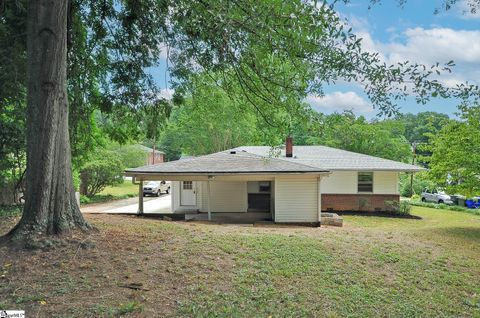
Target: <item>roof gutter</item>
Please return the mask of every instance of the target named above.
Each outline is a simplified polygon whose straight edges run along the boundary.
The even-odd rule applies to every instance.
[[[294,171],[273,171],[251,172],[218,172],[214,171],[202,172],[167,172],[141,171],[137,172],[133,171],[125,171],[125,176],[137,176],[146,175],[144,176],[153,175],[164,175],[187,176],[208,176],[213,175],[226,176],[233,175],[231,176],[240,175],[270,175],[274,174],[289,175],[301,175],[310,174],[314,175],[323,174],[329,174],[332,172],[323,170],[321,171],[300,171],[302,172]]]

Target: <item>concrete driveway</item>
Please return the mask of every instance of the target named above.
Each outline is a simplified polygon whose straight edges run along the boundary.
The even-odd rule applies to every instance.
[[[82,213],[109,213],[113,214],[118,213],[123,213],[136,214],[138,210],[138,197],[121,200],[117,200],[105,203],[97,204],[86,205],[81,207]],[[171,208],[171,194],[164,194],[159,197],[144,197],[144,214],[153,213],[172,213]]]

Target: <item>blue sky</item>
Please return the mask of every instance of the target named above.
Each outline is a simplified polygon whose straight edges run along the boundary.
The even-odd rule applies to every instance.
[[[336,8],[342,18],[346,19],[352,27],[354,32],[363,39],[363,45],[366,50],[379,52],[386,62],[392,62],[408,60],[430,65],[436,62],[444,63],[454,59],[457,65],[453,70],[453,73],[439,78],[446,83],[451,84],[468,81],[480,85],[480,14],[475,16],[463,13],[467,6],[461,0],[457,6],[446,12],[434,14],[434,9],[440,7],[443,0],[408,0],[404,6],[400,7],[397,0],[384,0],[368,9],[369,0],[352,0],[349,4],[337,4]],[[364,115],[369,118],[375,117],[376,112],[371,106],[367,98],[358,85],[340,84],[325,88],[325,96],[309,96],[306,101],[319,111],[329,113],[346,109],[352,109],[355,113]],[[399,103],[402,112],[411,112],[415,113],[430,110],[453,115],[456,110],[457,101],[453,100],[436,99],[425,105],[417,105],[413,98]],[[161,88],[166,89],[165,93],[172,93],[168,88],[168,75],[165,60],[162,60],[159,66],[150,70]]]

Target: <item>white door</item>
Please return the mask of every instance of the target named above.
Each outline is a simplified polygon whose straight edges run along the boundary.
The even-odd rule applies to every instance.
[[[185,206],[195,206],[196,204],[196,200],[195,183],[192,181],[182,181],[181,184],[180,205]]]

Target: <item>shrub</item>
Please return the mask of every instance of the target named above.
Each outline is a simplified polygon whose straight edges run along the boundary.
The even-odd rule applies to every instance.
[[[80,174],[77,170],[73,169],[72,172],[72,177],[75,191],[79,191],[80,187]]]
[[[466,212],[471,214],[480,215],[480,210],[478,209],[469,209],[465,207],[457,206],[452,206],[444,204],[429,203],[429,202],[414,201],[410,200],[408,204],[415,206],[426,207],[436,209],[442,209],[446,210],[462,212]]]
[[[81,193],[89,197],[92,197],[103,190],[107,186],[114,186],[123,183],[123,175],[124,167],[116,154],[110,151],[101,150],[94,153],[93,158],[83,165],[80,173],[81,179]]]
[[[399,201],[401,202],[395,201],[396,200],[390,201],[389,200],[384,202],[387,212],[397,215],[410,215],[411,210],[411,206],[408,201]]]
[[[17,205],[0,205],[0,217],[14,216],[19,215],[22,213],[23,206],[19,204]]]
[[[399,207],[399,202],[394,200],[386,200],[384,203],[387,212],[396,213],[399,211],[400,205]]]
[[[416,201],[420,201],[421,198],[419,194],[415,194],[411,196],[411,200]]]
[[[399,213],[402,215],[410,215],[411,211],[411,206],[409,202],[407,201],[401,201],[400,204],[399,209]]]
[[[367,198],[362,197],[360,198],[359,199],[359,207],[360,211],[362,211],[367,210],[369,201]]]
[[[89,198],[85,196],[80,196],[80,203],[83,204],[87,204],[91,202],[90,198]]]

